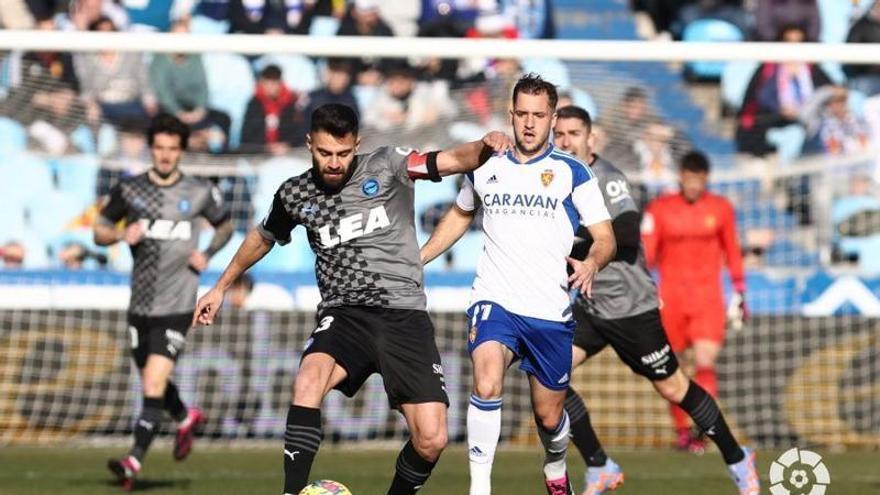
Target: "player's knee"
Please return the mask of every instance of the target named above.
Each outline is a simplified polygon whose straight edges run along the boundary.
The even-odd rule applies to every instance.
[[[321,373],[311,372],[302,369],[295,379],[293,390],[293,404],[309,407],[318,407],[323,398],[326,383],[326,379],[322,379]]]
[[[535,410],[536,421],[544,430],[551,431],[555,431],[559,425],[560,421],[562,418],[562,407],[560,403],[559,407],[536,407]]]
[[[680,378],[678,374],[666,379],[652,382],[658,393],[666,400],[673,403],[680,403],[687,391],[688,381],[687,379],[683,374]]]
[[[165,390],[168,382],[164,379],[149,377],[144,377],[143,382],[143,388],[144,396],[154,398],[160,398],[164,396]]]
[[[701,349],[695,349],[694,356],[694,364],[696,369],[710,369],[715,367],[718,352],[713,349],[699,350]]]
[[[436,461],[448,443],[448,440],[446,428],[441,425],[428,428],[421,428],[416,436],[413,437],[413,445],[420,456],[429,461]]]
[[[479,378],[475,380],[474,393],[479,399],[486,400],[496,399],[502,396],[502,383],[498,380],[483,378]]]

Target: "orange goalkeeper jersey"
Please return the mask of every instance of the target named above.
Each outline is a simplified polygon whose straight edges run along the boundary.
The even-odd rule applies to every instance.
[[[722,297],[721,271],[726,262],[734,287],[738,290],[745,290],[742,256],[736,232],[735,214],[731,203],[723,197],[707,192],[691,204],[680,193],[665,195],[651,202],[646,211],[642,226],[642,234],[649,266],[659,268],[661,295],[666,303],[679,303],[688,302],[695,304],[719,301]]]

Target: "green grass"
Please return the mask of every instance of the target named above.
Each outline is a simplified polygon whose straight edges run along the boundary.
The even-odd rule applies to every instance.
[[[198,445],[192,457],[183,464],[172,462],[168,446],[160,446],[152,451],[136,487],[137,491],[150,495],[174,493],[225,494],[279,494],[281,490],[281,449],[259,448],[237,449]],[[0,494],[98,494],[119,492],[105,468],[106,459],[121,454],[125,449],[57,446],[48,447],[0,447]],[[647,494],[723,495],[736,493],[718,454],[707,454],[701,457],[666,451],[630,453],[615,453],[614,458],[626,469],[626,484],[615,495]],[[396,452],[385,450],[356,451],[323,448],[312,472],[313,478],[335,479],[344,483],[357,495],[383,495],[391,477]],[[828,495],[880,494],[880,455],[871,452],[830,454],[817,449],[824,457],[832,477]],[[501,450],[495,458],[494,494],[544,494],[541,478],[541,455],[538,451]],[[421,494],[467,494],[467,463],[464,450],[459,446],[448,450]],[[764,452],[759,455],[759,466],[766,494],[766,472],[778,452]],[[581,481],[583,467],[572,449],[569,465],[574,479]]]

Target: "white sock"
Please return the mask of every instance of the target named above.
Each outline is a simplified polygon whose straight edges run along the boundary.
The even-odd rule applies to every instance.
[[[563,478],[566,474],[566,453],[569,442],[570,424],[568,414],[563,410],[562,416],[557,427],[554,431],[547,431],[538,423],[538,433],[545,451],[544,471],[545,479],[551,481]]]
[[[470,474],[470,488],[469,495],[489,495],[491,491],[491,474],[494,457],[500,435],[502,398],[483,400],[471,394],[467,415],[467,428]]]

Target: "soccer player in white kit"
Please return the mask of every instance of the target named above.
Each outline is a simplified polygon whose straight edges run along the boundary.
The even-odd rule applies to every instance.
[[[571,371],[571,348],[574,328],[569,293],[570,286],[590,295],[593,277],[613,258],[616,248],[609,215],[595,177],[585,164],[556,148],[548,141],[558,99],[555,86],[530,73],[520,79],[514,87],[511,114],[516,147],[502,156],[493,156],[479,169],[467,174],[457,199],[421,250],[422,261],[428,263],[448,249],[465,233],[478,207],[483,207],[484,249],[479,262],[470,301],[468,343],[474,367],[474,385],[468,410],[467,425],[470,466],[470,495],[485,495],[491,493],[491,468],[500,433],[503,376],[515,358],[528,375],[538,432],[545,451],[544,476],[548,495],[574,494],[566,471],[565,454],[569,439],[569,420],[563,408]],[[587,227],[595,241],[584,262],[568,258],[575,232],[581,224]],[[566,262],[571,265],[573,274],[568,276]]]

